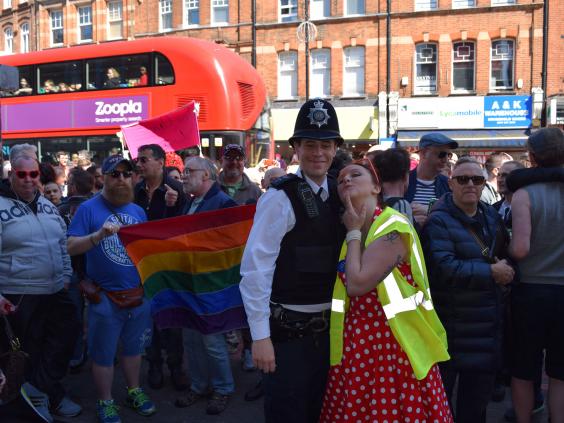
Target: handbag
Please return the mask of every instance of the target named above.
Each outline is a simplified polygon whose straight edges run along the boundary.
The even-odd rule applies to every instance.
[[[143,301],[144,291],[143,287],[138,287],[130,289],[115,291],[105,291],[108,298],[113,302],[120,308],[127,309],[136,307],[141,305]]]
[[[21,345],[19,340],[15,335],[9,322],[5,314],[4,317],[5,330],[9,343],[10,350],[0,355],[0,366],[6,378],[6,383],[0,394],[0,402],[6,403],[15,399],[19,396],[21,387],[25,381],[25,377],[26,367],[30,356],[25,352],[21,350]]]

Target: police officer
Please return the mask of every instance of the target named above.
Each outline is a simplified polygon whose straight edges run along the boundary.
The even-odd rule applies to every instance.
[[[281,422],[303,423],[318,422],[329,364],[328,319],[339,251],[345,232],[339,217],[340,204],[334,180],[326,176],[338,147],[343,141],[340,135],[337,115],[332,105],[325,100],[313,99],[303,105],[298,114],[293,135],[289,140],[300,161],[299,170],[276,181],[259,200],[253,225],[242,260],[240,288],[253,340],[252,353],[255,365],[264,372],[265,404],[266,423]]]

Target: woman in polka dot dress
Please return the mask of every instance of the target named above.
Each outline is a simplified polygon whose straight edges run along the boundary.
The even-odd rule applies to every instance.
[[[350,165],[341,171],[338,181],[339,193],[347,208],[343,220],[348,230],[346,260],[339,263],[339,276],[345,285],[350,301],[343,328],[342,357],[340,363],[331,367],[327,388],[320,419],[320,423],[361,422],[398,423],[429,422],[454,422],[451,413],[437,364],[432,365],[424,378],[417,379],[407,355],[395,338],[383,309],[376,286],[396,267],[410,284],[414,284],[408,259],[410,252],[398,233],[392,232],[375,240],[361,252],[361,247],[375,219],[383,211],[379,208],[380,190],[378,177],[372,165],[368,162]]]

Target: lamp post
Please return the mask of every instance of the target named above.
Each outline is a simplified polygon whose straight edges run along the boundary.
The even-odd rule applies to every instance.
[[[305,96],[306,102],[309,98],[309,43],[315,40],[317,36],[317,30],[316,25],[309,21],[309,0],[305,0],[305,6],[304,21],[298,26],[297,31],[297,38],[299,42],[303,42],[305,45],[305,67],[306,73],[305,77],[306,87],[306,94]]]

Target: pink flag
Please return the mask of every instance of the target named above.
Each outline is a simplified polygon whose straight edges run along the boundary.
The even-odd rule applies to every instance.
[[[197,106],[195,102],[191,101],[179,109],[157,117],[139,122],[132,125],[121,127],[125,142],[133,159],[137,158],[139,146],[149,144],[159,144],[166,152],[175,151],[186,148],[199,145],[200,142],[197,118]]]

